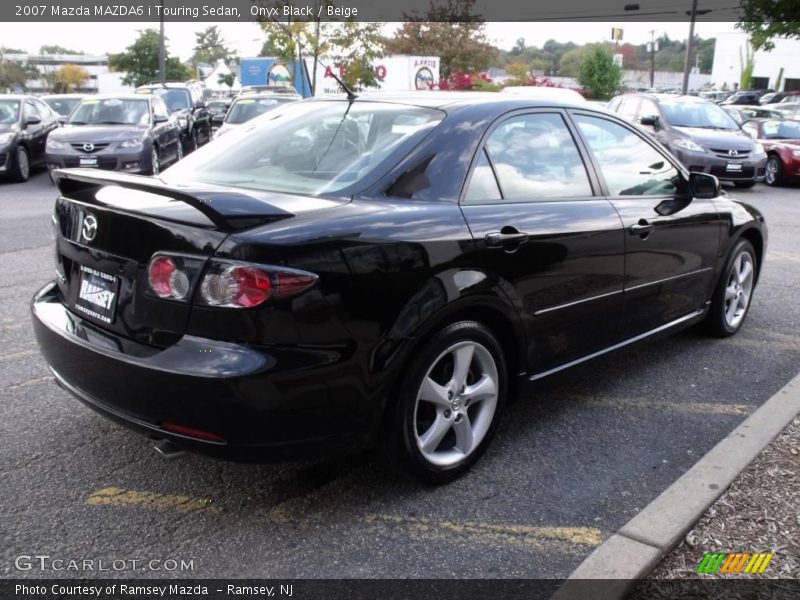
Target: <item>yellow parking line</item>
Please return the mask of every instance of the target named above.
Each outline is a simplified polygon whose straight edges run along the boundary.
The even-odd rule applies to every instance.
[[[582,552],[579,546],[599,546],[602,542],[602,535],[598,529],[587,527],[571,527],[537,526],[514,524],[498,524],[470,521],[459,522],[450,520],[427,517],[410,517],[382,514],[366,515],[363,519],[368,525],[392,528],[400,527],[412,535],[440,537],[451,536],[463,536],[477,542],[488,544],[509,544],[544,549],[558,549],[565,553]]]
[[[168,510],[172,509],[184,512],[192,512],[201,510],[210,511],[220,510],[210,505],[214,500],[193,498],[181,495],[164,495],[152,492],[131,490],[123,488],[109,487],[94,491],[86,500],[86,504],[97,506],[134,507],[157,510]]]
[[[573,397],[572,400],[585,406],[623,410],[630,409],[655,410],[665,412],[701,414],[748,415],[754,411],[755,405],[741,404],[692,402],[671,402],[659,401],[642,398],[587,398]]]

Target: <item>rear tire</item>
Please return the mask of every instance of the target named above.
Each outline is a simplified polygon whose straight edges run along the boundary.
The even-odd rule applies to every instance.
[[[403,376],[394,404],[388,410],[383,430],[383,445],[392,466],[400,466],[404,472],[427,483],[440,484],[451,481],[466,472],[484,453],[495,432],[504,406],[508,379],[505,359],[499,343],[491,331],[482,324],[472,321],[461,321],[444,327],[429,339],[411,360]]]
[[[755,286],[757,269],[756,254],[751,243],[746,240],[740,240],[734,245],[723,270],[712,298],[711,307],[703,323],[705,329],[708,333],[717,337],[728,337],[735,334],[741,327],[747,315]]]
[[[30,160],[28,152],[24,146],[18,146],[14,158],[14,168],[13,177],[16,182],[24,182],[28,180],[30,175]]]

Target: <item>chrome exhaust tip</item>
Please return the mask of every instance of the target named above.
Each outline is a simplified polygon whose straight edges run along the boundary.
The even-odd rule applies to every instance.
[[[154,443],[153,447],[160,455],[167,459],[173,459],[181,456],[186,453],[184,450],[169,440],[162,439]]]

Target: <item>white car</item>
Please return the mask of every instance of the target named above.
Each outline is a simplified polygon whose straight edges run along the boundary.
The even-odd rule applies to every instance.
[[[510,86],[501,90],[501,93],[528,98],[533,98],[575,103],[585,103],[586,99],[578,92],[572,89],[566,88],[538,86]]]

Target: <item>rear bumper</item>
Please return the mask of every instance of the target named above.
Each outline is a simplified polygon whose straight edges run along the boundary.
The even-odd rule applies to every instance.
[[[345,451],[366,442],[371,416],[359,414],[355,397],[337,400],[328,385],[335,379],[331,373],[341,369],[341,353],[295,348],[258,348],[188,336],[166,349],[157,349],[104,331],[69,310],[60,301],[56,286],[50,283],[34,297],[31,306],[34,329],[39,346],[58,383],[92,409],[117,422],[154,438],[168,439],[185,448],[223,458],[246,461],[281,460],[304,458],[334,451]],[[165,423],[213,434],[214,439],[167,430]]]

